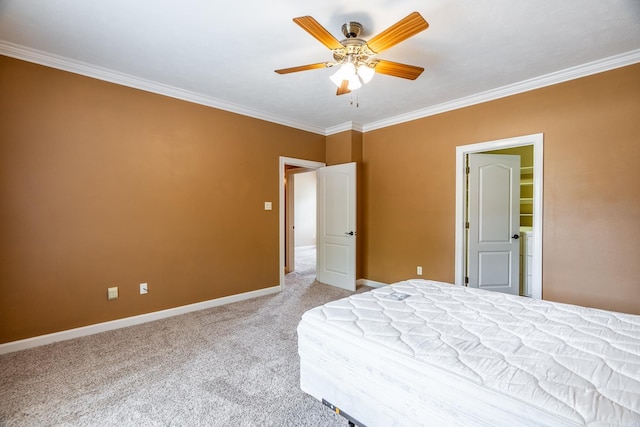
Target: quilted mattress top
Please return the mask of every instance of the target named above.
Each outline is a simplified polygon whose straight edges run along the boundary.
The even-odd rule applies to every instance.
[[[442,370],[460,379],[464,379],[580,424],[595,426],[604,425],[621,425],[640,426],[640,316],[605,311],[422,280],[409,280],[329,303],[306,312],[304,318],[330,325],[359,340],[377,344],[401,357]]]

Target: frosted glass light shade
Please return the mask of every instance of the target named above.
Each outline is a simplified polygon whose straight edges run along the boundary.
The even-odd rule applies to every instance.
[[[343,81],[340,71],[340,69],[337,70],[339,71],[337,71],[329,77],[332,82],[338,87],[340,87],[342,83],[342,79]]]
[[[330,76],[331,81],[338,87],[341,87],[342,81],[346,80],[350,80],[356,76],[356,69],[353,63],[349,62],[345,62],[347,63],[342,64],[338,70],[334,74]]]
[[[362,85],[359,76],[354,74],[349,80],[348,89],[351,91],[359,89]]]
[[[373,68],[366,64],[361,64],[358,68],[357,72],[360,77],[361,78],[363,83],[366,84],[370,82],[373,77],[375,73],[374,68]]]
[[[340,71],[342,73],[344,81],[345,80],[350,80],[356,73],[356,69],[354,64],[350,62],[346,62],[341,66]]]

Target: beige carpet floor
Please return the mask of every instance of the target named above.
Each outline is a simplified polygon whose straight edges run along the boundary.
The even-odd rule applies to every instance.
[[[349,292],[316,282],[313,264],[307,252],[307,261],[302,261],[297,271],[289,274],[283,291],[277,294],[206,310],[0,356],[0,426],[327,426],[346,426],[346,421],[300,390],[296,327],[302,314],[309,308],[350,295]],[[360,286],[358,293],[370,289]]]

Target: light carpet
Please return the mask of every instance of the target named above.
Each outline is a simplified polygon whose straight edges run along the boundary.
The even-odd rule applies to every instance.
[[[0,356],[0,426],[329,426],[346,426],[346,420],[300,390],[296,327],[302,314],[308,309],[352,294],[346,291],[316,282],[314,268],[306,267],[290,274],[281,293],[72,340]],[[360,286],[358,292],[370,290]]]

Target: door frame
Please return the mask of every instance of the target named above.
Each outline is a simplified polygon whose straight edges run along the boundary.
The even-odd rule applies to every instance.
[[[285,181],[286,165],[293,166],[309,169],[307,170],[315,170],[325,166],[325,163],[321,162],[307,160],[280,156],[279,159],[279,287],[281,291],[285,283],[285,241],[286,237],[285,228]]]
[[[466,154],[478,153],[516,147],[532,145],[534,153],[534,169],[533,178],[534,182],[533,207],[533,248],[532,297],[536,299],[542,299],[542,243],[543,183],[543,133],[534,134],[492,141],[483,142],[456,147],[456,199],[455,228],[455,285],[464,286],[465,263],[466,258],[464,241],[466,212],[465,195],[467,190],[466,186],[465,161]]]

